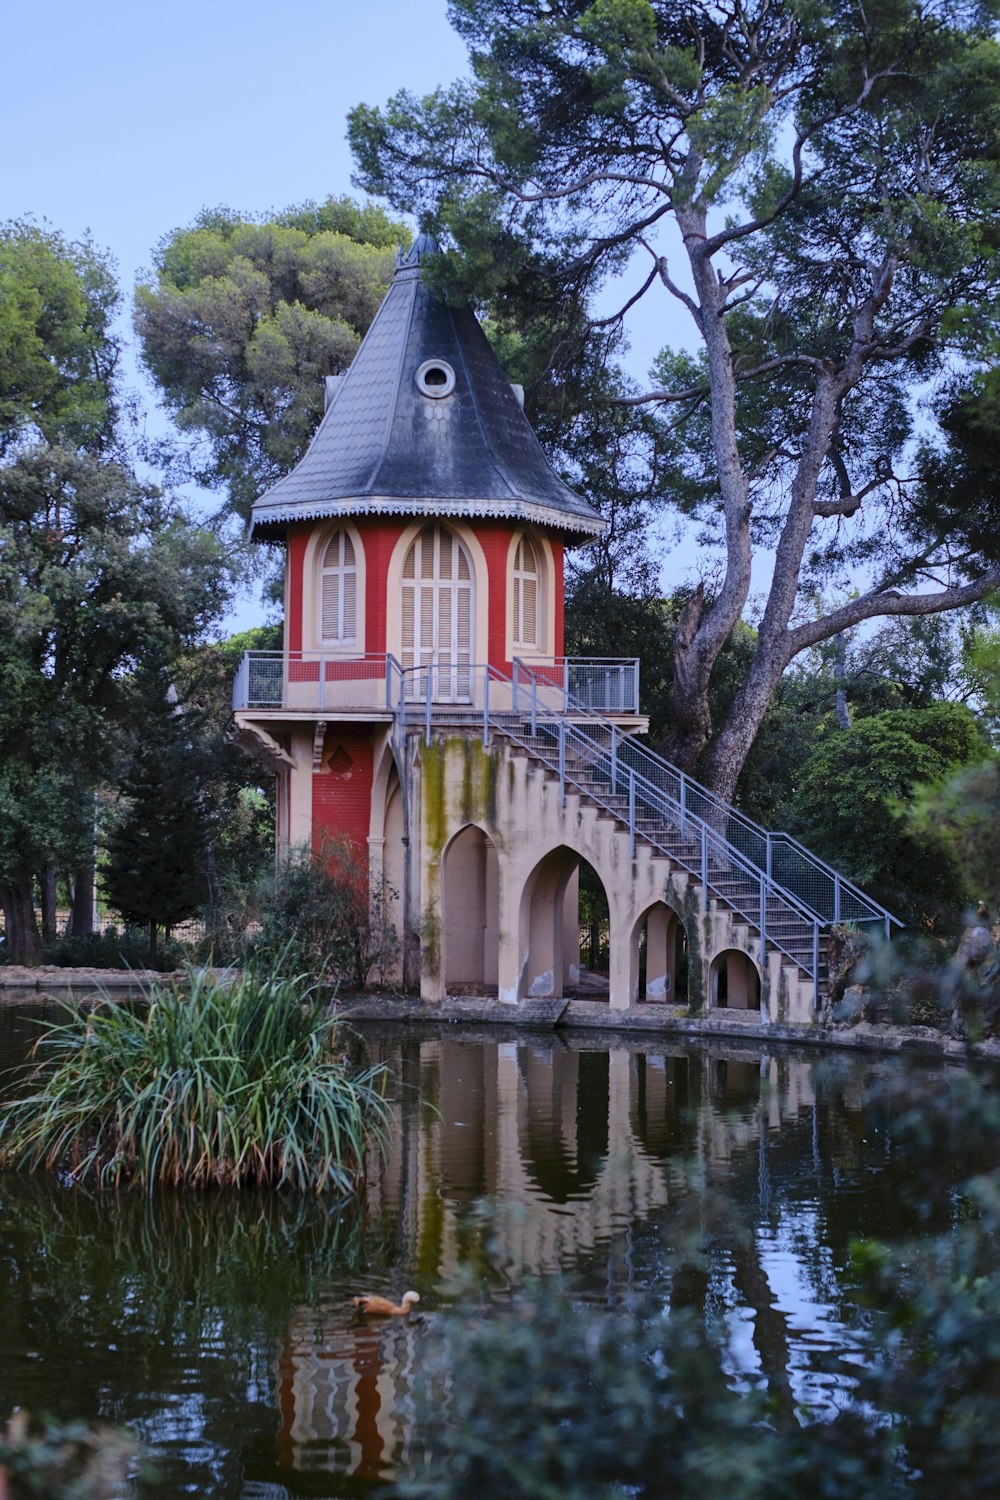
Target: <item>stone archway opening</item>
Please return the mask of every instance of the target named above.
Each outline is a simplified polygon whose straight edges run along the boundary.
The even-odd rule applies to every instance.
[[[522,998],[568,996],[607,1001],[609,993],[610,925],[607,893],[596,869],[576,852],[564,846],[551,851],[536,866],[525,883],[520,903],[520,950],[523,956],[519,992]]]
[[[579,956],[577,989],[588,998],[599,998],[608,994],[610,979],[610,912],[606,890],[595,868],[587,860],[580,860],[577,872],[577,922],[579,929]],[[573,892],[567,889],[567,921],[572,922],[571,907]]]
[[[448,994],[497,994],[499,943],[499,865],[496,847],[482,829],[475,825],[467,825],[453,838],[445,851],[443,871],[443,947],[445,984]]]
[[[633,929],[631,942],[630,989],[633,1003],[672,1004],[682,1005],[688,1003],[688,947],[685,926],[678,913],[664,902],[657,902],[640,916]]]
[[[761,994],[760,975],[754,962],[746,953],[736,949],[727,949],[716,956],[712,963],[710,973],[710,993],[713,1008],[759,1013]]]

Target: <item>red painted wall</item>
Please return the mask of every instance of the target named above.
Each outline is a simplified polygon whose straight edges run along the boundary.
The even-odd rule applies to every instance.
[[[364,546],[366,569],[365,630],[366,652],[383,654],[386,650],[386,599],[388,570],[391,556],[402,532],[411,524],[410,518],[356,517],[351,519]],[[488,662],[509,674],[512,665],[506,654],[507,572],[511,538],[519,528],[504,521],[482,520],[471,524],[485,555],[488,578]],[[303,572],[307,543],[314,527],[328,522],[301,522],[288,527],[287,556],[288,579],[287,598],[286,648],[293,652],[303,650]],[[554,561],[555,613],[554,655],[564,654],[564,543],[559,534],[548,533]]]
[[[373,777],[373,729],[367,725],[337,724],[328,728],[324,745],[321,770],[313,774],[313,852],[319,855],[326,835],[349,839],[357,848],[362,867],[367,868],[371,797]]]

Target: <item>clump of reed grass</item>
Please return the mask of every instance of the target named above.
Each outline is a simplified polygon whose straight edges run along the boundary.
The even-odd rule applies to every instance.
[[[390,1111],[383,1067],[352,1071],[339,1044],[337,1021],[313,984],[252,963],[230,983],[206,970],[189,969],[185,982],[149,986],[146,1006],[122,1005],[106,997],[93,1011],[67,1003],[66,1019],[49,1028],[35,1045],[30,1070],[13,1097],[0,1107],[0,1166],[59,1171],[71,1182],[92,1181],[103,1187],[162,1184],[192,1187],[268,1185],[303,1192],[350,1194],[362,1183],[367,1149],[384,1139]]]

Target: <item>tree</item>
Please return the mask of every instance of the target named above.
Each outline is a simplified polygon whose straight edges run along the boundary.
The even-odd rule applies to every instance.
[[[183,512],[155,489],[136,480],[125,466],[61,448],[37,445],[0,468],[0,736],[0,888],[9,954],[14,962],[39,963],[41,955],[32,899],[34,877],[47,866],[85,872],[93,857],[94,793],[112,761],[113,747],[130,707],[123,674],[157,649],[167,653],[199,637],[223,607],[228,589],[225,567],[214,536],[190,525]]]
[[[168,654],[198,639],[221,611],[228,592],[228,569],[213,534],[193,526],[178,505],[135,476],[116,375],[120,347],[112,326],[120,299],[111,264],[90,242],[70,243],[54,231],[18,223],[0,228],[0,676],[0,887],[9,956],[16,962],[37,962],[42,957],[32,901],[36,877],[51,891],[57,869],[73,881],[75,919],[89,918],[94,841],[94,798],[126,711],[125,676],[152,649]]]
[[[267,218],[250,218],[223,207],[201,213],[190,228],[175,230],[161,241],[154,258],[154,280],[137,288],[135,318],[143,358],[179,427],[205,444],[206,458],[193,449],[192,470],[200,484],[226,489],[230,510],[244,519],[257,495],[296,464],[323,413],[324,376],[339,374],[347,368],[388,287],[398,244],[408,245],[411,231],[375,207],[332,198],[319,205],[310,203]]]
[[[906,807],[920,788],[939,787],[957,768],[974,766],[990,757],[987,742],[972,712],[963,705],[940,702],[923,709],[896,709],[874,714],[849,728],[827,734],[802,768],[794,796],[798,835],[827,858],[835,859],[852,878],[870,887],[899,917],[925,925],[952,927],[960,916],[966,892],[966,878],[954,856],[958,837],[949,844],[937,839],[932,828],[907,819]]]
[[[120,296],[109,260],[88,241],[69,243],[55,231],[22,221],[0,226],[0,460],[5,460],[20,446],[40,439],[97,451],[106,445],[114,424],[115,406],[114,381],[121,347],[111,328]]]
[[[196,647],[177,662],[174,674],[184,701],[197,712],[190,716],[197,736],[191,772],[198,775],[204,800],[212,810],[206,868],[206,937],[217,959],[236,956],[242,948],[247,924],[257,919],[256,894],[260,881],[274,864],[275,780],[261,771],[260,765],[227,739],[226,731],[232,716],[232,682],[245,650],[281,650],[282,628],[280,624],[251,629],[221,641]]]
[[[154,660],[139,668],[130,692],[132,729],[123,771],[118,780],[118,796],[123,805],[105,838],[106,859],[100,878],[108,902],[128,923],[148,927],[151,966],[156,967],[158,927],[169,929],[197,912],[206,898],[212,813],[204,792],[198,745],[197,712],[179,700],[166,664]]]
[[[798,653],[869,618],[937,613],[978,599],[999,580],[996,537],[951,539],[925,522],[935,489],[920,494],[902,472],[914,418],[910,390],[945,369],[952,348],[976,355],[997,313],[997,210],[1000,193],[1000,62],[989,3],[953,4],[946,0],[878,0],[862,8],[828,0],[805,6],[789,0],[599,0],[538,5],[532,0],[452,0],[451,18],[471,49],[474,79],[419,101],[401,93],[383,111],[359,105],[349,119],[360,185],[415,213],[480,266],[486,244],[497,245],[492,288],[530,281],[535,259],[578,308],[611,276],[626,274],[627,292],[600,332],[643,299],[666,298],[691,316],[701,354],[663,356],[657,372],[667,383],[627,399],[662,412],[660,482],[720,545],[724,560],[718,585],[693,589],[674,638],[674,729],[666,748],[687,769],[707,750],[702,775],[729,797],[783,672]],[[774,573],[749,670],[714,738],[709,694],[713,671],[747,604],[756,549],[774,550]],[[808,618],[802,599],[864,567],[867,581],[853,599]]]

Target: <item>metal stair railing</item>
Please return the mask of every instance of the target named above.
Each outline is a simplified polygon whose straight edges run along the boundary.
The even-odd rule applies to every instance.
[[[562,711],[590,721],[595,727],[595,733],[604,738],[613,761],[633,767],[663,794],[681,820],[692,814],[702,818],[751,864],[792,895],[826,925],[845,923],[864,929],[877,928],[889,940],[892,926],[902,928],[902,922],[786,832],[769,832],[663,758],[637,743],[579,700],[566,693]],[[537,717],[550,712],[551,682],[544,674],[534,674],[529,662],[519,661],[514,704]]]
[[[819,1004],[821,919],[793,893],[784,889],[733,845],[721,830],[692,807],[684,808],[622,753],[626,740],[614,726],[594,715],[584,715],[585,724],[567,719],[578,712],[575,704],[553,707],[550,693],[527,692],[531,702],[522,702],[522,692],[512,679],[490,666],[472,665],[462,668],[461,693],[455,693],[455,667],[451,664],[404,669],[393,657],[387,670],[387,706],[393,710],[401,731],[421,729],[429,744],[435,722],[481,727],[484,745],[495,728],[557,774],[562,803],[569,785],[628,827],[632,853],[638,837],[697,878],[705,890],[717,896],[760,937],[762,961],[769,945],[783,954],[813,982],[814,1003]]]
[[[627,826],[633,855],[638,837],[699,880],[704,889],[723,901],[761,940],[762,957],[768,946],[778,950],[812,980],[815,1003],[819,1000],[820,957],[820,919],[741,856],[718,832],[696,814],[688,814],[683,829],[658,789],[632,767],[612,764],[609,754],[585,729],[564,719],[537,722],[534,734],[524,735],[508,719],[494,725],[557,774],[562,801],[569,785]]]

